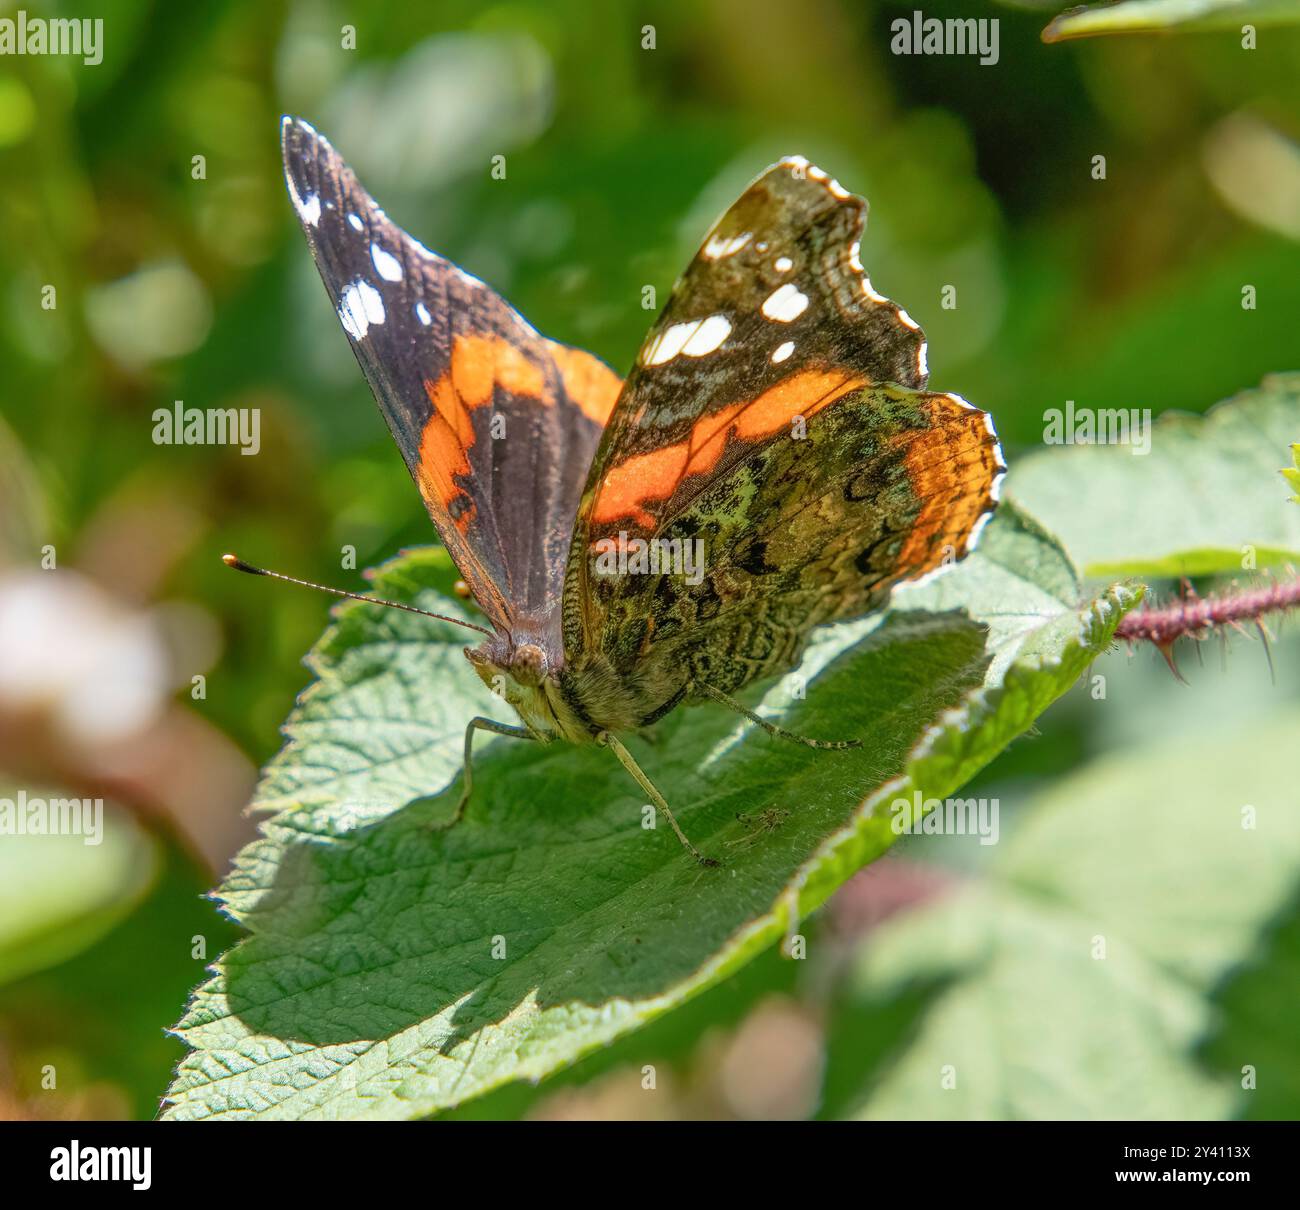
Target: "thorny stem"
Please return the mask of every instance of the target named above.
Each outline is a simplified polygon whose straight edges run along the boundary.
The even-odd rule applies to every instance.
[[[1247,590],[1234,589],[1202,598],[1185,581],[1183,595],[1179,600],[1166,606],[1147,608],[1125,615],[1114,634],[1117,639],[1150,642],[1160,651],[1176,677],[1183,679],[1173,659],[1173,646],[1180,637],[1203,639],[1229,625],[1245,633],[1243,623],[1253,623],[1267,644],[1269,636],[1263,624],[1264,615],[1290,610],[1300,605],[1300,577]]]

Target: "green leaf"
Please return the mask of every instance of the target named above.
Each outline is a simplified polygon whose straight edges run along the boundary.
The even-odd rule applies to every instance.
[[[1047,43],[1099,35],[1132,34],[1177,31],[1239,30],[1245,24],[1260,26],[1300,23],[1300,0],[1121,0],[1115,3],[1071,9],[1054,19],[1043,32],[1042,39]]]
[[[68,959],[113,928],[146,891],[157,872],[157,849],[150,838],[128,815],[102,802],[99,830],[90,827],[85,834],[11,834],[8,822],[0,844],[0,985]],[[0,785],[0,801],[19,812],[23,805],[82,801],[48,788],[25,788],[26,800],[20,800],[17,787]]]
[[[689,1082],[696,1061],[720,1036],[736,1029],[759,1005],[773,998],[790,998],[798,993],[800,981],[815,977],[808,962],[792,962],[772,947],[728,977],[670,1012],[538,1083],[514,1082],[438,1117],[456,1120],[511,1120],[521,1118],[564,1088],[587,1088],[616,1072],[632,1070],[639,1074],[648,1065]],[[815,923],[809,931],[808,953],[819,950],[820,930]]]
[[[1226,736],[1110,757],[1057,784],[1020,817],[1024,822],[993,857],[991,877],[925,909],[887,923],[865,946],[833,1035],[827,1066],[838,1074],[827,1113],[872,1118],[1219,1118],[1234,1111],[1236,1084],[1206,1071],[1194,1055],[1217,1018],[1210,994],[1300,889],[1300,821],[1284,788],[1293,784],[1293,742],[1300,716],[1293,707],[1262,728],[1252,724]],[[873,1043],[878,1020],[895,1044],[890,1052]],[[846,1068],[858,1073],[853,1095],[845,1094]],[[955,1069],[955,1088],[942,1086],[941,1071]],[[898,1022],[900,995],[912,1017]],[[1249,1062],[1236,1047],[1230,1063]]]
[[[471,716],[497,712],[502,706],[469,667],[463,653],[468,632],[437,623],[408,624],[399,610],[342,609],[305,661],[318,678],[301,695],[285,730],[289,742],[267,766],[250,809],[270,812],[313,804],[325,805],[341,835],[371,817],[380,818],[412,799],[418,786],[432,791],[445,786],[460,770],[464,727]],[[424,548],[389,563],[375,575],[376,593],[394,600],[411,600],[428,589],[439,591],[427,607],[451,616],[471,616],[451,591],[458,573],[442,548]]]
[[[1116,445],[1060,445],[1020,459],[1009,480],[1013,496],[1064,542],[1086,574],[1094,576],[1174,576],[1241,572],[1244,548],[1253,547],[1257,567],[1300,559],[1300,513],[1288,508],[1275,476],[1280,454],[1300,431],[1300,373],[1271,375],[1260,386],[1217,405],[1203,417],[1169,412],[1158,418],[1150,433],[1150,454],[1142,456]]]
[[[540,1078],[673,1009],[768,948],[896,838],[881,803],[917,788],[942,797],[993,757],[1078,677],[1138,595],[1118,587],[1087,608],[1075,608],[1068,562],[1053,541],[1009,506],[988,529],[986,547],[952,572],[908,593],[906,610],[822,633],[805,659],[806,697],[790,677],[751,702],[802,734],[866,737],[861,751],[826,753],[776,741],[721,709],[678,710],[662,721],[652,740],[627,740],[697,845],[725,861],[721,869],[699,869],[666,829],[642,830],[642,796],[606,750],[497,741],[476,752],[475,797],[461,823],[446,832],[429,829],[452,805],[463,723],[486,704],[448,626],[369,606],[345,607],[310,659],[318,677],[286,725],[287,746],[268,771],[255,805],[275,809],[219,891],[224,908],[253,934],[219,961],[214,978],[198,991],[177,1031],[194,1050],[181,1065],[164,1110],[168,1117],[415,1117],[457,1104],[512,1080]],[[431,588],[453,574],[443,551],[415,551],[378,573],[382,594],[449,608]],[[975,621],[950,610],[969,601]]]

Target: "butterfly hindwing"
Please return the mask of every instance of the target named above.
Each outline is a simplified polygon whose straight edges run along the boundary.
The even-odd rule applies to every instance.
[[[584,475],[620,386],[620,378],[590,354],[547,341],[487,285],[422,246],[389,220],[327,141],[306,123],[285,118],[281,135],[288,188],[321,275],[359,363],[446,548],[480,604],[499,631],[532,633],[559,652],[558,617],[563,566]]]
[[[635,675],[653,684],[684,681],[728,692],[796,665],[813,626],[863,615],[885,605],[893,585],[962,558],[993,507],[1003,463],[985,415],[953,396],[911,391],[888,383],[860,387],[813,415],[802,438],[769,440],[696,495],[659,533],[666,551],[696,544],[699,579],[676,574],[598,579],[596,592],[611,585],[601,626],[602,653],[620,675]]]

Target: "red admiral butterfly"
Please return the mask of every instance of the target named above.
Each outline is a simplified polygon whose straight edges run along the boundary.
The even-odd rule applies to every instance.
[[[861,740],[830,742],[793,735],[748,710],[731,695],[751,682],[795,667],[812,627],[881,609],[893,586],[955,561],[969,551],[995,506],[1004,464],[990,417],[954,395],[926,392],[925,338],[907,313],[875,291],[858,258],[867,204],[800,157],[784,159],[760,175],[711,229],[647,337],[626,381],[589,353],[544,338],[487,285],[430,251],[389,221],[327,141],[305,122],[283,119],[283,156],[289,193],[338,316],[437,530],[492,629],[467,656],[480,677],[516,710],[522,726],[474,717],[466,729],[464,786],[456,818],[471,795],[471,742],[476,729],[545,743],[557,739],[609,746],[697,859],[709,864],[680,830],[667,804],[617,737],[652,724],[682,703],[717,702],[772,733],[817,748],[857,747]]]

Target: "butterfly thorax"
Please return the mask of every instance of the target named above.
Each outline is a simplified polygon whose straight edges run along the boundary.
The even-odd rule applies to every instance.
[[[635,690],[625,677],[620,677],[602,656],[588,654],[574,666],[565,666],[561,655],[549,655],[543,642],[497,633],[478,647],[466,650],[466,655],[485,685],[512,706],[526,727],[541,743],[561,739],[577,744],[592,743],[602,731],[625,732],[642,726],[661,693]]]

